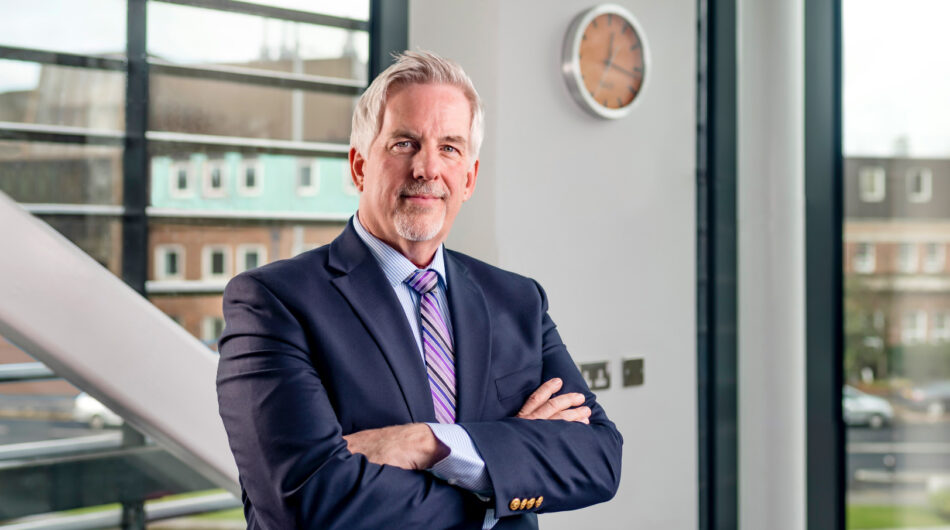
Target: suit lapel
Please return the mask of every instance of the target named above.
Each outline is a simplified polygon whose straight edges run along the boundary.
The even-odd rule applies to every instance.
[[[347,300],[371,334],[387,361],[401,389],[413,422],[436,422],[426,373],[408,322],[391,286],[375,259],[357,235],[351,221],[341,235],[331,244],[329,264],[344,274],[333,279],[332,283]]]
[[[487,387],[491,354],[491,325],[488,309],[482,290],[468,275],[467,268],[449,251],[445,251],[445,260],[449,286],[447,294],[453,327],[453,338],[455,347],[457,390],[457,422],[480,420]]]

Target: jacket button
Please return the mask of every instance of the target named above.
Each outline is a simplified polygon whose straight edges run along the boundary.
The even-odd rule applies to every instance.
[[[536,498],[532,498],[527,501],[526,509],[531,510],[529,509],[533,509],[536,503],[537,499]]]
[[[537,500],[534,507],[536,508],[540,508],[544,498],[543,496],[539,496],[537,499]]]
[[[521,501],[519,498],[513,498],[510,503],[509,506],[510,510],[515,511],[519,510]]]
[[[522,499],[520,505],[519,510],[523,510],[526,509],[528,501],[528,499]]]

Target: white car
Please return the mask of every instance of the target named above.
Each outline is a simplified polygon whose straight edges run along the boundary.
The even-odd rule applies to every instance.
[[[894,412],[890,403],[885,399],[862,392],[853,387],[846,385],[843,390],[843,414],[845,423],[850,426],[860,426],[865,425],[875,429],[890,424],[894,418]]]
[[[84,392],[82,392],[75,397],[73,407],[72,416],[75,422],[86,423],[93,429],[101,429],[106,426],[121,426],[124,420],[118,415],[98,401]]]

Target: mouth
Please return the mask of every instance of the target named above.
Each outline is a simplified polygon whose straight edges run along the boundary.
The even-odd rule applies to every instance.
[[[427,205],[433,205],[443,200],[443,197],[437,195],[427,194],[403,194],[399,197],[409,203],[422,206]]]

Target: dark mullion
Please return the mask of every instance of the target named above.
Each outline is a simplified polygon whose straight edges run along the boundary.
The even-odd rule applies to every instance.
[[[699,528],[703,530],[735,529],[738,524],[737,292],[736,156],[737,152],[736,45],[736,0],[699,0],[697,123],[697,349],[699,461]]]
[[[393,62],[392,54],[402,52],[408,48],[408,0],[370,0],[370,19],[369,24],[370,34],[369,79],[373,79]]]
[[[10,46],[0,46],[0,59],[27,61],[52,65],[97,69],[124,72],[127,68],[126,60],[121,58],[86,55]]]
[[[125,112],[126,130],[125,147],[123,155],[123,205],[125,209],[122,231],[122,278],[132,288],[144,295],[147,276],[147,258],[148,232],[146,210],[148,203],[148,150],[146,140],[146,133],[148,126],[149,72],[146,43],[147,19],[147,0],[129,0],[127,10],[127,57],[128,63]]]
[[[806,348],[806,481],[807,527],[811,529],[845,529],[845,430],[842,413],[843,357],[843,266],[842,260],[843,218],[843,181],[841,81],[841,0],[805,0],[804,10],[805,58],[804,72],[805,104],[804,148],[805,162],[805,210],[806,274],[805,282]]]
[[[369,25],[366,21],[272,6],[234,0],[152,0],[164,3],[182,5],[258,16],[295,22],[365,31],[369,29]]]

